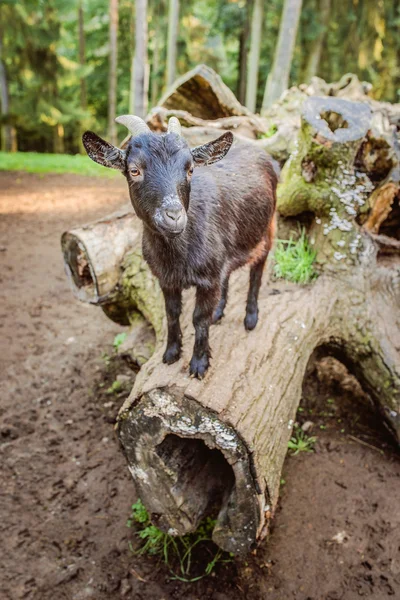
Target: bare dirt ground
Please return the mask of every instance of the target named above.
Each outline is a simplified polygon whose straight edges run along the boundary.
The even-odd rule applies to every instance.
[[[318,436],[315,452],[289,457],[285,463],[281,499],[270,538],[246,560],[238,560],[219,566],[214,575],[192,584],[170,581],[168,569],[156,558],[139,557],[129,552],[128,541],[137,547],[135,532],[125,526],[131,505],[137,497],[112,427],[125,393],[107,394],[107,388],[117,374],[134,379],[134,374],[117,360],[106,366],[103,354],[112,355],[112,341],[121,329],[106,318],[99,309],[78,303],[70,294],[62,263],[59,240],[62,231],[108,213],[127,200],[124,181],[53,175],[43,177],[18,173],[0,173],[0,419],[0,597],[9,600],[25,598],[35,600],[115,600],[122,597],[134,600],[206,599],[219,600],[340,600],[400,598],[400,463],[365,396],[337,363],[329,360],[311,371],[305,383],[299,422],[312,421],[312,434]]]

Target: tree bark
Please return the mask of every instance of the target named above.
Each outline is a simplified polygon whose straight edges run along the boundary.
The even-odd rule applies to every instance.
[[[320,0],[319,9],[320,22],[319,25],[320,29],[316,38],[312,44],[310,53],[309,54],[305,70],[304,79],[305,82],[309,83],[312,77],[317,76],[323,47],[323,46],[329,24],[331,11],[331,0]]]
[[[290,70],[295,43],[302,4],[302,0],[285,0],[277,44],[272,69],[268,76],[263,100],[262,111],[264,112],[276,101],[289,86],[289,82]]]
[[[272,293],[266,277],[260,293],[260,318],[257,328],[251,333],[244,331],[243,322],[248,276],[246,271],[235,272],[231,279],[230,299],[223,322],[211,328],[212,364],[202,381],[188,377],[188,367],[193,339],[191,318],[194,300],[193,290],[185,292],[182,321],[183,355],[177,363],[169,366],[162,363],[166,332],[163,298],[157,282],[151,275],[141,255],[137,220],[133,218],[128,252],[112,261],[120,269],[115,269],[107,300],[128,313],[139,311],[153,327],[157,338],[155,352],[139,373],[130,396],[121,409],[118,420],[118,434],[140,496],[157,526],[177,536],[195,530],[202,518],[211,515],[217,519],[212,539],[223,548],[236,554],[245,554],[266,532],[277,503],[281,471],[301,394],[303,378],[310,358],[317,349],[334,355],[347,365],[370,395],[396,439],[400,440],[400,275],[399,268],[387,268],[377,261],[377,247],[371,236],[357,223],[372,189],[367,176],[356,171],[355,160],[372,118],[368,106],[335,98],[311,98],[305,103],[297,147],[283,169],[278,195],[278,208],[283,218],[312,212],[314,216],[308,235],[317,252],[318,279],[306,287],[277,282]],[[83,270],[68,264],[73,250],[64,254],[70,270],[79,278]],[[109,250],[108,235],[93,232],[94,237]],[[97,272],[96,260],[92,259],[92,270]]]
[[[246,94],[246,106],[252,113],[256,112],[257,88],[258,80],[259,60],[260,56],[261,38],[263,22],[263,8],[264,0],[255,0],[254,2],[251,29],[251,42],[248,62]]]
[[[168,88],[173,84],[176,78],[177,45],[179,22],[179,0],[169,0],[168,34],[167,49],[167,60],[166,83]]]
[[[117,59],[118,15],[118,0],[110,0],[109,11],[109,42],[110,46],[109,63],[109,82],[108,105],[108,137],[111,143],[115,145],[117,144],[117,138],[115,118],[116,118],[117,92]]]
[[[131,98],[134,98],[133,113],[143,119],[147,113],[148,103],[149,71],[147,47],[148,41],[147,1],[148,0],[137,0],[136,5],[135,50],[133,66],[133,76],[130,83],[133,84],[133,90],[131,87]]]

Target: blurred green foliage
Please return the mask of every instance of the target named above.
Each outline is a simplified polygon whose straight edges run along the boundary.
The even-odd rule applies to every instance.
[[[81,0],[84,16],[85,64],[79,62],[79,45],[78,0],[2,0],[0,7],[0,39],[2,43],[2,58],[9,86],[10,108],[6,122],[16,127],[19,151],[39,150],[43,152],[82,152],[80,137],[83,130],[89,127],[106,136],[108,92],[109,22],[109,0]],[[400,77],[400,3],[394,0],[332,0],[330,21],[317,74],[330,82],[337,80],[346,72],[356,72],[359,78],[373,82],[375,97],[393,102],[399,101]],[[177,69],[180,75],[202,61],[218,71],[234,92],[238,93],[240,66],[240,41],[252,3],[245,0],[188,0],[181,4]],[[149,25],[150,105],[155,105],[165,86],[166,41],[168,0],[149,0]],[[119,0],[117,114],[128,112],[132,57],[134,46],[135,1],[131,0]],[[302,83],[313,42],[320,32],[319,13],[319,0],[304,0],[291,71],[291,84]],[[272,64],[284,0],[267,0],[265,4],[258,87],[258,107],[260,107],[267,76]],[[81,103],[80,79],[86,80],[88,104]]]

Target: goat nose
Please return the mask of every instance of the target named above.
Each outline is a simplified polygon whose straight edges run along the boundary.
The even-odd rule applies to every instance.
[[[165,213],[168,218],[169,219],[174,222],[178,221],[182,214],[183,210],[180,206],[179,208],[170,208],[166,209]]]

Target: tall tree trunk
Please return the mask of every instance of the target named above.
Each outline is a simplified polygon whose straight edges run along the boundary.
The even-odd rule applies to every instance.
[[[0,26],[0,86],[1,114],[2,118],[7,118],[9,115],[9,97],[7,76],[5,66],[2,59],[2,29]],[[9,124],[2,125],[1,145],[0,147],[6,151],[17,151],[16,136],[15,129]]]
[[[179,0],[170,0],[169,7],[168,34],[167,59],[167,70],[166,83],[167,87],[173,84],[176,78],[177,43],[179,20]]]
[[[159,31],[158,33],[157,29],[157,25],[161,21],[158,18],[155,23],[155,29],[154,46],[153,53],[152,72],[151,95],[151,106],[155,106],[159,97],[160,93],[159,79],[160,59],[161,48]]]
[[[135,45],[135,50],[131,83],[131,112],[140,117],[144,118],[147,114],[148,104],[149,71],[147,47],[148,41],[147,0],[137,0],[136,5]]]
[[[323,45],[328,27],[331,11],[331,0],[320,0],[319,6],[320,24],[320,30],[317,37],[314,41],[311,48],[305,69],[304,80],[305,82],[309,82],[313,76],[317,75],[321,57]]]
[[[85,41],[84,25],[84,21],[83,0],[80,0],[78,8],[78,18],[79,40],[79,61],[81,66],[85,66],[86,62]],[[86,111],[87,108],[87,91],[86,80],[83,75],[80,80],[81,102],[81,108]]]
[[[248,63],[247,76],[246,99],[246,106],[254,113],[256,109],[257,89],[260,51],[263,20],[263,8],[264,0],[255,0],[253,11],[251,27],[251,43]]]
[[[117,96],[117,47],[118,25],[118,0],[110,0],[109,11],[110,24],[109,25],[109,41],[110,45],[109,64],[109,91],[108,114],[108,136],[111,143],[115,145],[117,144],[116,124],[115,125]]]
[[[248,1],[243,8],[245,15],[244,24],[241,33],[239,43],[239,60],[238,71],[237,96],[238,99],[241,104],[245,104],[246,100],[247,69],[248,51],[248,40],[250,33],[250,18],[252,11],[253,0]]]
[[[265,91],[262,108],[263,111],[273,104],[289,86],[289,79],[291,63],[295,44],[302,3],[302,0],[285,0],[279,33],[278,41],[275,53],[272,69],[268,76]]]

